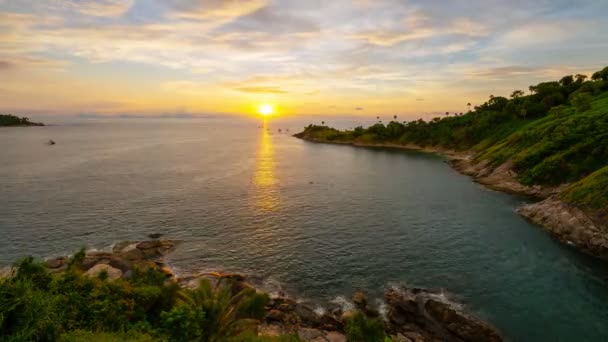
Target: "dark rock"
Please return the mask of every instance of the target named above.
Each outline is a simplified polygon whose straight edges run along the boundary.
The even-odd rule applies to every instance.
[[[273,309],[268,312],[266,316],[266,320],[270,323],[271,322],[282,322],[285,318],[285,313],[279,310]]]
[[[425,302],[426,311],[439,323],[449,331],[458,337],[466,341],[484,341],[495,342],[502,341],[501,337],[490,325],[464,313],[456,309],[450,304],[435,300],[430,299]]]
[[[309,307],[305,305],[301,304],[296,304],[295,308],[295,312],[300,319],[303,325],[308,326],[313,326],[317,323],[318,317],[316,313]]]
[[[151,233],[153,234],[149,234],[148,237],[152,239],[158,239],[164,235],[165,234],[159,233]]]

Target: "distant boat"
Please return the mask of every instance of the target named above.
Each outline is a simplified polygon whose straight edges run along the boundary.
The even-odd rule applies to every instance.
[[[52,140],[51,139],[46,143],[49,145],[55,145],[56,143]]]

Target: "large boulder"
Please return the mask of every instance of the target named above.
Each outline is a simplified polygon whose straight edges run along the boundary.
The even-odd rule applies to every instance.
[[[93,277],[98,277],[102,272],[106,272],[108,281],[109,280],[114,280],[119,279],[122,275],[123,274],[121,270],[113,267],[107,264],[97,264],[88,270],[85,274],[85,275]]]

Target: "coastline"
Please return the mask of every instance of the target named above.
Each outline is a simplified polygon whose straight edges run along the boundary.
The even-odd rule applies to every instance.
[[[283,292],[272,293],[263,287],[263,280],[246,274],[217,271],[207,271],[203,273],[178,275],[166,260],[166,256],[179,246],[180,241],[175,240],[154,239],[137,241],[121,241],[101,250],[93,249],[79,252],[81,256],[74,255],[48,258],[41,264],[48,273],[59,277],[78,268],[77,273],[85,277],[102,279],[108,282],[130,279],[136,271],[150,271],[160,274],[167,286],[176,285],[182,289],[196,290],[204,283],[216,288],[226,285],[233,296],[248,291],[266,295],[268,299],[261,317],[256,322],[255,335],[260,336],[275,337],[288,335],[297,336],[302,341],[327,342],[346,342],[348,334],[348,325],[352,318],[359,314],[369,319],[381,321],[386,336],[391,336],[393,341],[480,341],[495,342],[504,341],[501,333],[490,324],[472,315],[459,303],[451,301],[443,292],[420,288],[411,288],[403,286],[392,286],[386,290],[382,304],[372,304],[363,291],[355,290],[350,300],[345,299],[345,303],[325,303],[322,308],[316,308]],[[0,279],[14,277],[17,269],[10,267],[0,271]]]
[[[515,211],[531,222],[543,228],[562,242],[575,247],[584,252],[608,261],[608,223],[604,223],[597,219],[594,213],[562,201],[559,197],[560,192],[566,188],[569,184],[563,184],[556,187],[523,185],[517,179],[517,173],[512,170],[512,164],[507,162],[495,168],[485,162],[475,162],[473,152],[452,150],[439,147],[425,147],[412,144],[405,145],[386,143],[365,143],[341,141],[332,141],[317,139],[299,133],[292,136],[309,142],[371,148],[388,148],[431,153],[441,155],[447,158],[451,167],[457,171],[472,178],[476,182],[493,190],[535,198],[537,202],[525,205]]]

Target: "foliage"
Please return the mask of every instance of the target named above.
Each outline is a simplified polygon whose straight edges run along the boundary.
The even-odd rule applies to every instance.
[[[21,118],[13,115],[7,114],[0,114],[0,126],[41,126],[44,124],[38,123],[30,122],[28,118],[26,117],[21,117]]]
[[[29,257],[19,262],[14,276],[0,280],[0,341],[57,341],[106,340],[147,341],[152,340],[185,341],[223,341],[253,331],[256,324],[265,314],[264,307],[268,300],[267,295],[257,293],[252,288],[233,293],[233,286],[221,282],[215,287],[205,281],[201,282],[201,286],[194,290],[182,289],[172,282],[166,281],[165,275],[152,268],[133,269],[130,277],[109,281],[104,277],[89,277],[84,275],[79,267],[82,254],[78,253],[68,262],[71,266],[62,274],[50,274],[42,264]],[[120,335],[126,331],[133,335]]]
[[[567,202],[588,207],[595,209],[604,209],[608,208],[608,167],[604,167],[585,178],[571,185],[561,194],[561,198]]]
[[[382,320],[378,318],[367,318],[362,312],[356,312],[353,316],[347,319],[345,327],[346,337],[349,342],[384,342],[386,337],[384,324]]]

